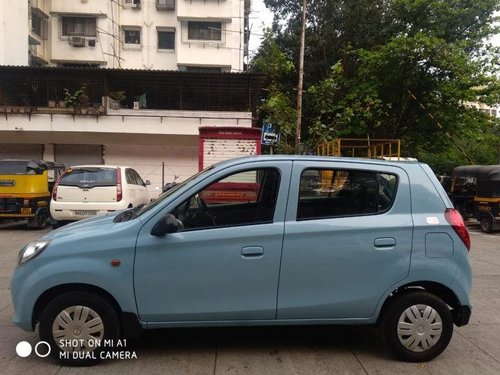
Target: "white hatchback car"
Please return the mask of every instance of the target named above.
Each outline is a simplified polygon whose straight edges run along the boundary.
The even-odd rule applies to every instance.
[[[123,166],[93,165],[69,167],[54,186],[50,208],[52,219],[57,222],[52,226],[57,227],[68,221],[75,221],[98,215],[125,209],[149,203],[151,198],[146,185],[150,184],[149,180],[144,181],[134,169]]]

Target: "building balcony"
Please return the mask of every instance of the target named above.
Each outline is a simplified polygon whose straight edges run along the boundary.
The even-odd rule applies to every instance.
[[[48,59],[45,55],[44,50],[44,46],[41,44],[37,44],[31,43],[31,37],[30,39],[30,43],[28,52],[29,56],[29,65],[32,66],[43,66],[48,64]]]
[[[3,78],[0,84],[0,117],[22,114],[31,115],[37,114],[104,117],[141,117],[145,118],[154,117],[163,122],[162,118],[209,118],[228,119],[232,121],[251,120],[263,81],[263,76],[254,74],[214,73],[195,73],[172,71],[146,71],[121,69],[0,67],[0,73]],[[113,106],[109,97],[114,99]]]
[[[50,12],[47,0],[29,0],[29,8],[30,6],[29,12],[34,13],[32,12],[38,13],[43,17],[47,18]]]
[[[108,6],[110,2],[105,0],[90,0],[92,1],[84,0],[77,1],[57,0],[52,0],[51,5],[50,14],[77,14],[98,15],[102,15],[106,16],[108,12]]]
[[[240,8],[242,8],[241,17],[243,17],[243,8],[240,3],[240,1],[230,1],[208,0],[177,0],[177,16],[180,18],[196,18],[200,17],[211,18],[217,18],[222,17],[227,18],[240,17]],[[242,23],[243,19],[241,19]]]

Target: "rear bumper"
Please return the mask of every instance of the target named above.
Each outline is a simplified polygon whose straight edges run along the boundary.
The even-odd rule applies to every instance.
[[[23,214],[5,213],[0,213],[0,220],[3,219],[26,219],[35,217],[35,214]]]
[[[127,208],[127,202],[123,201],[114,203],[84,203],[80,204],[76,203],[56,202],[53,201],[50,206],[50,210],[52,218],[59,221],[76,221],[99,215],[107,214],[111,212],[122,210]]]
[[[471,314],[471,307],[469,306],[459,306],[459,307],[452,310],[452,313],[455,325],[459,327],[462,326],[467,325],[469,322]]]

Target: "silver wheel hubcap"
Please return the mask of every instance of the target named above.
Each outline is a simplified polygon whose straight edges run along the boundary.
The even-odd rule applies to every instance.
[[[57,345],[64,351],[82,351],[87,352],[92,351],[99,346],[104,336],[104,325],[100,316],[95,311],[88,307],[84,306],[72,306],[65,309],[58,314],[53,323],[52,330],[53,337]]]
[[[397,327],[397,332],[399,340],[405,348],[413,352],[422,352],[428,350],[437,344],[442,334],[442,321],[440,316],[436,310],[427,305],[418,304],[420,305],[414,305],[406,309],[402,314],[399,319]]]

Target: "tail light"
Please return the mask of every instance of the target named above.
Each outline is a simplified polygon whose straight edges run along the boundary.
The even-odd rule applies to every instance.
[[[466,247],[468,251],[470,251],[471,245],[470,236],[464,221],[460,213],[455,209],[448,208],[445,212],[445,217],[448,222],[452,227],[460,238]]]
[[[118,202],[122,200],[122,191],[121,174],[121,170],[122,169],[118,168],[116,170],[116,182],[117,190],[116,201]]]
[[[52,199],[55,201],[57,201],[57,192],[58,186],[62,178],[65,174],[65,172],[58,177],[55,184],[54,185],[52,192]]]

